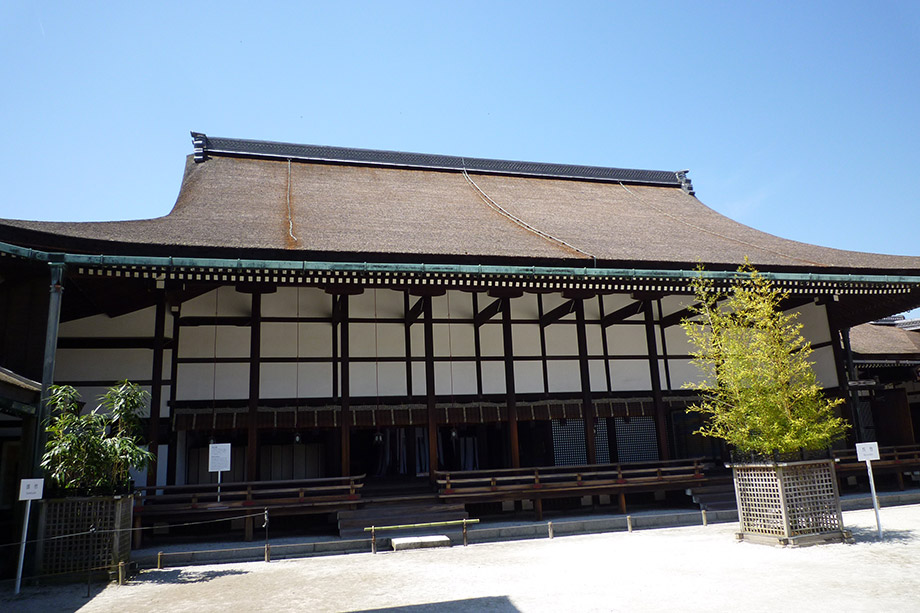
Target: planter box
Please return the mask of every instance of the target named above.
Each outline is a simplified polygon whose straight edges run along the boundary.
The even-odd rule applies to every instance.
[[[133,496],[112,496],[104,497],[53,499],[43,501],[40,516],[38,566],[41,574],[50,575],[81,573],[106,574],[122,561],[128,562],[130,558],[133,503]]]
[[[844,530],[833,460],[809,460],[788,462],[733,464],[732,468],[740,523],[739,539],[775,545],[794,546],[848,541],[851,535]]]

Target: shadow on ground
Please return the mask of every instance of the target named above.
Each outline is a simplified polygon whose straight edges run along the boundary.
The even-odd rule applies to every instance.
[[[466,613],[470,611],[502,613],[520,613],[520,610],[513,605],[508,597],[500,596],[496,597],[486,597],[404,606],[357,611],[354,613]]]
[[[883,523],[882,528],[884,542],[895,543],[907,543],[916,541],[918,537],[918,532],[911,530],[885,530]],[[878,532],[876,527],[848,527],[856,543],[878,542]]]
[[[131,583],[176,584],[190,584],[207,582],[222,577],[244,575],[249,572],[238,570],[217,570],[199,571],[192,568],[175,568],[177,569],[153,570],[142,572],[131,579]]]

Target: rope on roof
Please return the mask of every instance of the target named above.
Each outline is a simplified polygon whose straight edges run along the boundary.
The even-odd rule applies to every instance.
[[[289,220],[289,235],[295,242],[299,240],[297,238],[293,232],[293,215],[291,201],[292,178],[291,159],[288,159],[287,197],[287,204]]]
[[[782,252],[718,233],[698,225],[691,223],[668,212],[643,199],[638,194],[627,188],[622,182],[618,182],[620,186],[640,203],[653,209],[657,212],[672,219],[680,224],[685,225],[699,231],[725,240],[743,245],[755,249],[771,253],[778,256],[816,266],[822,266],[822,263],[809,260]]]
[[[476,191],[482,200],[494,210],[506,217],[524,229],[537,235],[549,241],[582,254],[592,259],[596,262],[597,258],[596,256],[533,226],[514,215],[497,203],[482,190],[473,180],[468,173],[464,162],[462,171],[464,176],[469,183]]]

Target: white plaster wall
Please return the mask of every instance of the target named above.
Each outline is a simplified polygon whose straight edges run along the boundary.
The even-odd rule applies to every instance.
[[[512,342],[513,354],[515,357],[522,356],[541,356],[540,333],[540,326],[535,324],[512,324]]]
[[[542,361],[526,361],[520,360],[515,362],[514,369],[515,389],[517,393],[544,393]]]
[[[506,392],[505,379],[504,364],[498,360],[494,362],[485,362],[482,366],[483,394],[497,394]]]
[[[699,384],[703,381],[702,373],[698,368],[692,365],[688,359],[668,359],[668,366],[670,374],[671,385],[671,389],[676,390],[683,389],[684,384]]]
[[[234,291],[235,287],[225,286],[182,303],[181,316],[215,316],[215,312],[219,316],[246,317],[251,316],[251,295]]]
[[[619,309],[637,302],[628,294],[612,294],[603,296],[605,314],[609,314],[614,312]],[[628,321],[644,321],[644,316],[643,312],[625,319]]]
[[[604,392],[608,391],[607,386],[605,363],[603,360],[589,360],[588,364],[589,368],[590,387],[592,391]]]
[[[475,327],[471,324],[433,324],[434,352],[435,357],[468,356],[475,356],[474,333]]]
[[[646,391],[651,389],[651,380],[648,360],[610,360],[611,376],[611,383],[612,391]]]
[[[581,390],[579,364],[577,360],[554,360],[547,363],[547,370],[549,391],[553,393],[562,392],[576,392]]]
[[[601,356],[604,354],[603,339],[604,330],[600,325],[587,323],[585,327],[588,354],[594,356]]]
[[[150,349],[57,349],[55,356],[55,380],[75,381],[86,380],[107,380],[118,381],[127,379],[133,381],[150,379],[152,375],[153,353]]]
[[[403,396],[407,395],[406,384],[406,364],[385,362],[381,363],[366,363],[351,362],[350,367],[350,392],[352,396],[364,397]]]
[[[249,398],[249,365],[245,363],[232,363],[230,364],[178,364],[177,398],[183,400],[209,400],[215,398],[215,372],[217,381],[216,386],[216,398]]]
[[[584,309],[586,320],[591,321],[600,319],[600,301],[596,298],[592,298],[584,300]]]
[[[321,289],[315,288],[298,288],[280,287],[276,292],[262,295],[262,301],[261,308],[263,317],[293,317],[299,315],[303,317],[330,317],[332,312],[332,297]],[[183,306],[183,315],[187,314]]]
[[[477,390],[475,364],[471,362],[458,362],[448,363],[440,362],[435,364],[435,394],[440,395],[450,395],[475,394]]]
[[[249,327],[233,326],[192,326],[181,328],[179,338],[179,358],[208,357],[215,357],[215,334],[217,357],[249,358],[251,335]]]
[[[625,355],[648,355],[648,351],[645,327],[634,325],[613,325],[607,328],[608,342],[608,352],[610,356]]]
[[[504,356],[503,345],[502,329],[500,324],[493,324],[487,323],[479,328],[481,356]]]
[[[546,352],[548,356],[578,356],[577,330],[575,325],[556,323],[545,328],[546,342]]]
[[[511,307],[512,319],[530,319],[535,320],[539,318],[538,298],[536,294],[524,294],[522,297],[511,299]]]
[[[693,348],[685,331],[678,324],[665,329],[665,337],[667,344],[668,355],[689,355]]]
[[[112,337],[153,336],[155,327],[155,307],[151,307],[116,317],[102,314],[61,323],[59,329],[59,337]],[[171,317],[167,315],[167,330],[171,329]]]
[[[426,395],[426,378],[425,364],[421,362],[412,361],[412,391],[413,395]]]
[[[821,386],[827,388],[836,387],[838,384],[838,380],[833,351],[833,347],[828,346],[815,349],[810,358],[814,365],[814,370],[818,381]]]
[[[562,295],[558,293],[548,293],[543,295],[543,310],[544,314],[548,313],[557,307],[569,301],[567,299],[562,297]],[[574,321],[576,316],[573,312],[564,316],[560,321]]]
[[[798,313],[798,321],[804,325],[802,332],[805,339],[813,344],[823,343],[831,340],[830,327],[827,319],[826,306],[812,303],[808,303],[790,311],[790,313]]]

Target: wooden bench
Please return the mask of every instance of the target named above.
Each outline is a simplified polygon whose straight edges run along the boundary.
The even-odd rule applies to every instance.
[[[874,474],[895,474],[900,490],[905,489],[903,477],[905,473],[920,471],[920,445],[903,445],[899,446],[888,446],[879,448],[880,460],[872,460],[872,469]],[[857,460],[857,453],[855,449],[833,451],[838,481],[851,476],[861,476],[867,474],[865,462]]]
[[[333,512],[344,509],[354,509],[360,500],[365,474],[353,476],[300,480],[239,482],[172,486],[151,486],[138,488],[134,506],[135,548],[140,547],[142,528],[158,522],[184,522],[245,516],[245,538],[252,541],[254,516],[267,508],[272,515],[297,515]]]
[[[540,467],[470,471],[435,472],[436,480],[439,487],[439,497],[445,500],[469,502],[483,502],[532,500],[537,519],[542,519],[542,499],[556,498],[610,495],[617,495],[621,513],[626,513],[625,494],[630,493],[681,490],[700,484],[706,480],[705,471],[714,465],[701,457],[685,460],[626,463],[600,465]]]

